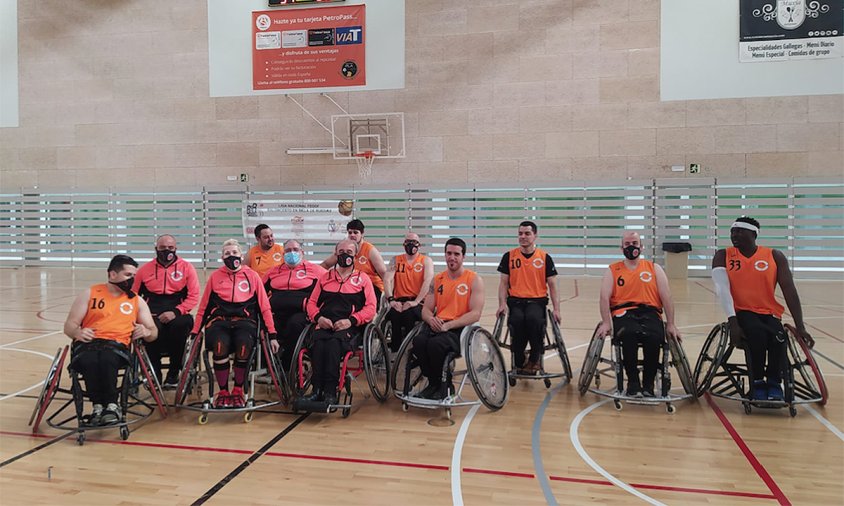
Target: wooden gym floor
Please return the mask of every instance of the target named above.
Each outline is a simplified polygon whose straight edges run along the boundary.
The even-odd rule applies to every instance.
[[[740,404],[721,400],[681,401],[672,416],[661,407],[627,405],[619,412],[597,395],[579,396],[574,385],[545,388],[540,381],[523,381],[511,390],[508,406],[494,414],[482,408],[454,409],[455,425],[443,427],[426,423],[441,413],[414,409],[404,414],[395,398],[382,405],[355,392],[359,403],[349,417],[258,412],[248,425],[238,416],[211,416],[207,425],[198,425],[195,411],[173,411],[167,420],[155,414],[123,443],[115,430],[91,434],[83,447],[42,423],[41,435],[31,436],[27,422],[54,353],[69,340],[60,332],[70,304],[79,290],[105,279],[105,269],[0,269],[0,289],[5,296],[0,315],[0,504],[189,504],[193,503],[296,504],[581,504],[586,502],[673,504],[844,504],[844,284],[840,281],[799,281],[798,285],[806,317],[830,391],[828,406],[800,406],[794,419],[784,410],[758,410],[746,416]],[[598,277],[560,277],[564,338],[576,378],[597,317]],[[723,317],[714,300],[708,278],[672,282],[678,324],[684,334],[684,346],[693,367],[705,335]],[[497,277],[487,275],[487,302],[482,323],[491,329],[494,318]],[[548,357],[547,368],[560,370],[559,358]]]

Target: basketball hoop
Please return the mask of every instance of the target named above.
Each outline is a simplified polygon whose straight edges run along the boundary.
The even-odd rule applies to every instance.
[[[354,154],[356,164],[359,170],[360,177],[363,179],[367,179],[371,176],[372,168],[376,156],[373,151],[365,151],[363,152]]]

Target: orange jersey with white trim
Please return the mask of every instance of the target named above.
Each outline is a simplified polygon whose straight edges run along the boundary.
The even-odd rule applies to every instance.
[[[611,264],[610,268],[613,278],[613,289],[610,299],[610,306],[613,316],[624,314],[629,307],[619,308],[623,305],[637,306],[641,305],[653,307],[660,311],[663,307],[655,275],[655,268],[652,262],[648,260],[640,259],[635,270],[631,270],[621,261]]]
[[[264,251],[259,244],[251,248],[248,253],[249,267],[256,272],[263,278],[270,269],[277,265],[283,263],[284,247],[279,244],[274,244],[269,250]]]
[[[777,266],[773,256],[773,249],[757,245],[757,251],[750,257],[745,257],[736,247],[727,247],[726,252],[726,267],[730,285],[730,289],[736,311],[750,311],[760,314],[772,315],[778,318],[782,317],[784,307],[775,300],[775,288],[777,280]]]
[[[380,276],[375,270],[370,259],[370,251],[374,248],[372,244],[366,241],[361,241],[359,251],[356,257],[356,268],[369,276],[373,285],[383,292],[384,288],[383,281]]]
[[[422,290],[428,288],[421,286],[424,280],[425,260],[425,256],[419,253],[413,262],[408,262],[408,256],[404,254],[395,257],[393,297],[398,298],[416,298]]]
[[[449,276],[448,271],[441,272],[435,276],[434,283],[434,289],[436,312],[436,316],[444,321],[449,321],[460,317],[469,312],[472,286],[477,273],[464,268],[464,272],[458,278],[453,279]]]
[[[134,326],[137,321],[138,307],[138,296],[131,299],[125,293],[115,296],[109,292],[107,284],[99,284],[91,287],[87,310],[81,324],[82,328],[92,328],[96,338],[115,341],[128,346],[131,341],[131,336],[134,330]]]
[[[547,297],[547,273],[546,269],[547,253],[538,248],[528,258],[523,254],[520,248],[515,248],[509,252],[510,267],[509,272],[509,296],[520,298],[540,298]]]

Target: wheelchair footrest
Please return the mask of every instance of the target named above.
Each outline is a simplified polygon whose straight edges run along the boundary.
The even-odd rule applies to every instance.
[[[302,399],[297,399],[293,401],[293,410],[298,411],[316,413],[328,413],[336,411],[338,409],[352,408],[351,404],[329,404],[324,401],[313,401]]]

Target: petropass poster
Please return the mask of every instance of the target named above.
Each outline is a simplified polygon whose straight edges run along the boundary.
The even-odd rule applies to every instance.
[[[740,35],[739,56],[741,62],[756,62],[805,59],[840,58],[844,55],[844,0],[740,0]]]
[[[297,88],[347,87],[366,84],[365,63],[365,4],[360,5],[288,10],[258,11],[253,12],[253,90],[279,90]]]

